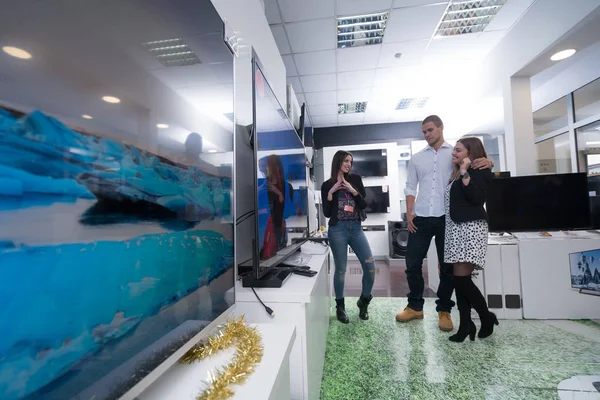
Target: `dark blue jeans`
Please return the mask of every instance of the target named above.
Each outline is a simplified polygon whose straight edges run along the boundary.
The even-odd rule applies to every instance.
[[[360,221],[338,221],[336,225],[329,227],[328,232],[329,243],[333,255],[335,267],[334,274],[334,288],[336,300],[344,298],[344,289],[345,277],[347,266],[347,258],[348,246],[350,246],[356,255],[360,262],[363,270],[362,283],[362,296],[369,298],[374,284],[375,274],[375,265],[371,249],[364,233],[362,229]]]
[[[424,302],[423,296],[424,288],[424,282],[422,270],[422,266],[431,242],[432,238],[435,237],[435,242],[440,268],[439,274],[440,280],[437,293],[436,310],[450,312],[455,303],[451,298],[454,289],[453,276],[453,265],[444,262],[445,216],[439,217],[415,217],[414,223],[418,230],[416,233],[410,233],[407,246],[406,257],[406,271],[407,279],[410,291],[408,295],[408,306],[415,311],[422,311]]]

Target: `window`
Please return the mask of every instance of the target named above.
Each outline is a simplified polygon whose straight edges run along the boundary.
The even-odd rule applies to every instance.
[[[600,114],[600,78],[575,91],[573,94],[574,98],[575,118],[576,121],[581,121],[592,116]]]
[[[582,172],[586,172],[590,175],[600,175],[600,120],[591,124],[576,129],[578,147],[579,169]]]
[[[538,166],[537,164],[537,173],[542,174],[568,173],[572,172],[569,136],[567,132],[547,140],[545,140],[536,144]]]
[[[568,125],[567,106],[566,97],[564,97],[548,105],[533,113],[534,127],[534,133],[536,137],[539,137],[554,131],[564,128]]]

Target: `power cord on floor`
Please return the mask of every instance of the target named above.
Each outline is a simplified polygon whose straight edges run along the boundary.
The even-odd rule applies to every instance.
[[[260,303],[265,309],[265,310],[269,315],[274,316],[274,311],[269,307],[265,305],[256,292],[252,286],[251,288],[252,290],[255,295]]]

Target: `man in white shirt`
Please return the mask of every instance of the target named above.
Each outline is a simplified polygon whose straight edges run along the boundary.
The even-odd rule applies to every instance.
[[[443,122],[437,115],[430,115],[422,123],[422,131],[428,146],[423,150],[413,155],[409,163],[407,181],[405,190],[409,236],[406,255],[406,274],[410,292],[408,296],[408,306],[395,316],[397,321],[404,322],[423,318],[423,300],[424,282],[421,266],[434,236],[438,256],[440,281],[437,293],[436,310],[439,316],[439,328],[444,331],[451,331],[453,327],[449,312],[455,304],[451,298],[454,287],[453,282],[453,266],[444,262],[445,210],[444,197],[446,187],[449,183],[454,167],[452,163],[453,147],[443,139]],[[486,159],[472,160],[472,168],[479,169],[491,168],[494,164]]]

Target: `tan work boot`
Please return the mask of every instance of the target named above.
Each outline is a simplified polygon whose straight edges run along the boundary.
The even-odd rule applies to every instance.
[[[453,324],[449,312],[438,312],[439,316],[439,329],[446,332],[449,332],[453,330]]]
[[[415,319],[423,319],[423,311],[416,311],[410,308],[411,307],[406,307],[404,310],[396,315],[396,320],[400,322],[408,322]]]

